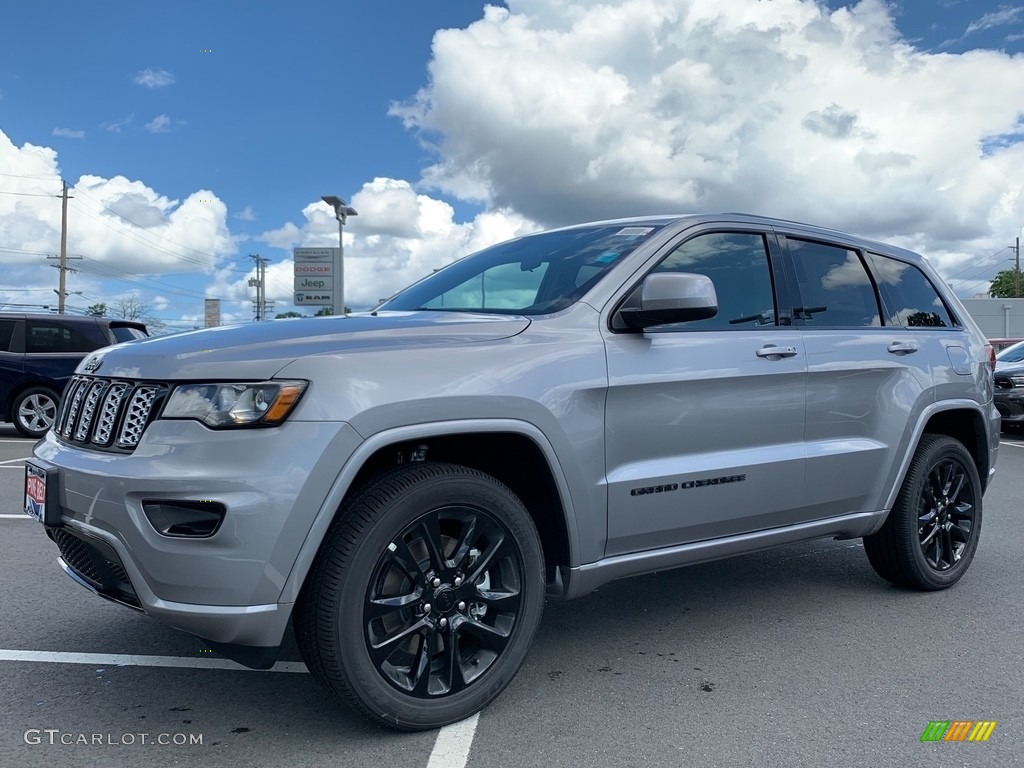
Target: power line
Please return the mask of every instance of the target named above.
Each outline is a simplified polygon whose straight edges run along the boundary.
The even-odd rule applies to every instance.
[[[58,181],[58,178],[51,176],[44,177],[40,176],[13,174],[0,172],[0,176],[15,178],[31,179],[51,181]]]
[[[108,206],[96,198],[80,190],[75,190],[84,197],[93,201],[104,210],[146,232],[147,228]],[[211,258],[215,261],[219,259],[215,254],[200,250],[177,242],[161,236],[161,241],[200,255]],[[153,243],[152,247],[177,258],[204,266],[211,266],[204,261],[187,257],[181,254],[176,254]],[[92,212],[83,207],[81,211],[91,214]],[[232,269],[229,267],[220,267],[224,269]],[[104,219],[96,219],[105,223]]]
[[[0,190],[0,194],[24,196],[52,197],[54,196],[46,193],[36,193],[20,192],[6,191]]]

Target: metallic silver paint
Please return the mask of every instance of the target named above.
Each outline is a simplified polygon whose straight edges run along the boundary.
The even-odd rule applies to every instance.
[[[528,317],[439,312],[386,312],[226,327],[138,341],[104,350],[103,376],[177,382],[296,378],[311,384],[289,419],[277,429],[210,430],[193,421],[155,421],[130,455],[84,450],[47,435],[33,454],[60,467],[65,525],[107,541],[118,553],[146,611],[173,626],[222,643],[277,646],[320,542],[362,465],[375,451],[394,443],[472,432],[515,433],[534,441],[550,466],[564,512],[570,547],[569,563],[557,563],[566,598],[583,594],[608,580],[820,536],[860,537],[881,526],[929,418],[952,409],[975,414],[985,439],[990,479],[998,452],[999,426],[982,336],[933,270],[915,254],[826,230],[746,215],[664,217],[671,223],[619,263],[576,304],[556,314]],[[773,231],[814,237],[903,259],[923,267],[963,323],[964,328],[825,331],[789,327],[637,334],[613,333],[610,318],[618,303],[669,249],[693,234],[711,231]],[[168,539],[151,528],[140,505],[147,498],[218,500],[229,509],[221,531],[206,540]],[[689,480],[745,474],[744,481],[684,489]],[[679,484],[677,491],[632,496],[630,488]]]

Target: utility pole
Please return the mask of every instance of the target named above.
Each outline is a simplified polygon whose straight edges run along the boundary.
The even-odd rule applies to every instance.
[[[266,318],[266,309],[267,307],[265,278],[266,264],[270,261],[257,254],[250,254],[250,258],[255,262],[257,273],[257,277],[249,279],[248,284],[252,287],[256,287],[257,291],[257,295],[254,304],[255,304],[256,322],[263,322]]]
[[[70,270],[67,266],[67,210],[69,197],[68,192],[68,183],[62,179],[62,222],[61,229],[60,262],[58,268],[60,272],[59,281],[59,289],[54,292],[58,293],[59,301],[58,310],[60,314],[64,314],[65,310],[65,299],[67,295],[66,288],[66,272]],[[82,257],[73,257],[80,260]]]
[[[1020,288],[1020,238],[1019,235],[1016,239],[1015,248],[1015,288],[1014,297],[1018,299],[1021,295]]]

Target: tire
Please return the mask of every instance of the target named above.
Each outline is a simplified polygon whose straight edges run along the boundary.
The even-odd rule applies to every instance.
[[[958,582],[970,566],[978,545],[982,524],[982,487],[974,460],[961,442],[947,436],[926,434],[922,439],[913,458],[894,506],[880,531],[864,538],[865,553],[878,575],[898,586],[929,591],[945,589]]]
[[[52,425],[56,417],[59,403],[59,397],[55,391],[49,388],[37,386],[28,388],[17,396],[12,405],[12,420],[19,433],[28,438],[39,439],[43,437]]]
[[[510,490],[487,474],[461,466],[439,463],[418,463],[389,470],[358,491],[329,529],[295,610],[294,627],[301,653],[314,677],[345,702],[372,719],[401,730],[428,730],[462,720],[486,706],[504,689],[522,665],[540,622],[544,600],[543,555],[538,534],[526,508]]]

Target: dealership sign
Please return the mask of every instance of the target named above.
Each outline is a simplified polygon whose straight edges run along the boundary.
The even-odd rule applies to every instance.
[[[295,305],[300,306],[314,305],[333,306],[335,264],[340,263],[340,248],[335,248],[293,248]]]

